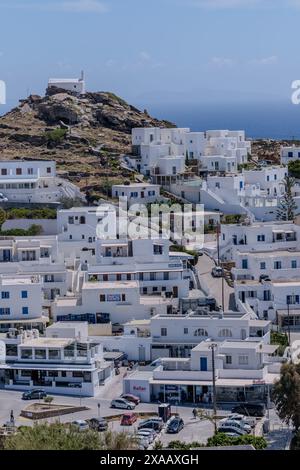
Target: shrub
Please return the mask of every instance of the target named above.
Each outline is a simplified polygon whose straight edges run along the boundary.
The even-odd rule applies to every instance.
[[[213,437],[208,439],[207,443],[207,447],[233,446],[238,445],[253,445],[254,449],[261,450],[267,448],[267,442],[265,438],[260,436],[254,436],[249,434],[236,437],[232,437],[228,436],[224,433],[217,432]]]
[[[44,135],[46,140],[49,144],[49,142],[54,143],[58,143],[62,141],[65,137],[67,133],[67,129],[62,129],[58,128],[48,132],[44,132],[46,133]]]

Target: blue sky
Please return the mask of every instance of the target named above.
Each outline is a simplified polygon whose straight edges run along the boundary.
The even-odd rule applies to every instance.
[[[81,69],[85,70],[89,90],[110,90],[137,104],[163,102],[192,102],[197,103],[214,101],[235,102],[264,101],[289,102],[291,93],[290,86],[292,81],[300,78],[299,30],[300,10],[300,0],[100,0],[0,0],[0,79],[7,81],[8,105],[30,93],[43,93],[48,77],[66,77],[79,75]]]

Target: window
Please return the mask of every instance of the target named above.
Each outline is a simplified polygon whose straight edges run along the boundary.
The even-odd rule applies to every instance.
[[[28,315],[29,311],[28,307],[22,307],[22,314],[24,315]]]
[[[9,299],[10,297],[10,293],[6,291],[3,291],[1,294],[1,298],[4,299]]]
[[[225,360],[226,364],[232,364],[232,356],[226,355],[226,356]]]
[[[264,242],[265,240],[265,235],[258,235],[257,237],[257,241],[260,242]]]
[[[60,350],[56,349],[49,349],[49,360],[54,359],[60,359]]]
[[[28,291],[21,291],[21,298],[26,299],[24,298],[28,298]]]
[[[116,276],[116,280],[119,281],[121,281],[121,274],[117,274]]]
[[[51,167],[47,167],[47,170],[46,170],[49,175],[51,172]]]
[[[274,269],[278,270],[276,269],[280,269],[282,268],[282,264],[281,261],[275,261],[274,264]]]
[[[7,169],[1,169],[1,175],[5,175],[3,176],[7,175]]]
[[[286,303],[290,305],[297,304],[299,304],[299,295],[289,295],[287,296],[286,297]]]
[[[126,300],[126,295],[124,294],[122,294],[122,302],[125,302]]]
[[[274,178],[275,182],[277,179],[277,175],[275,173]]]
[[[293,158],[293,152],[288,152],[288,158]]]
[[[242,262],[242,269],[248,269],[248,260],[247,259],[243,259]]]
[[[33,175],[33,168],[28,168],[27,171],[28,175]]]
[[[35,349],[35,359],[46,359],[46,350],[44,349]]]
[[[105,274],[103,276],[103,281],[106,282],[108,281],[108,276],[109,275]]]
[[[246,355],[241,355],[238,357],[238,361],[239,365],[248,365],[248,356]]]
[[[69,218],[68,216],[68,223],[70,224],[74,224],[74,217],[70,216]]]
[[[161,336],[167,336],[167,328],[161,328]]]
[[[151,272],[150,275],[150,281],[155,281],[156,277],[155,273]]]
[[[24,359],[31,359],[33,358],[32,349],[22,349],[21,352],[21,358]]]
[[[153,247],[153,251],[154,255],[161,255],[163,252],[163,246],[161,245],[154,245]]]
[[[22,175],[22,169],[20,168],[16,168],[16,175]]]
[[[291,263],[291,267],[292,269],[296,269],[297,267],[297,261],[296,260],[292,260]]]
[[[184,329],[184,334],[188,334],[188,329],[186,326]]]
[[[6,345],[6,355],[9,356],[17,356],[18,354],[17,345],[7,344]]]
[[[105,302],[105,294],[100,294],[100,302]]]
[[[164,280],[169,280],[169,272],[164,272]]]
[[[199,337],[206,336],[207,338],[208,334],[207,330],[203,329],[204,328],[200,328],[198,329],[194,332],[194,336]]]
[[[261,262],[260,264],[260,268],[261,270],[265,270],[266,268],[266,262]]]
[[[225,328],[220,330],[218,336],[221,337],[232,337],[232,331],[229,329]]]
[[[10,308],[0,308],[0,315],[10,315]]]

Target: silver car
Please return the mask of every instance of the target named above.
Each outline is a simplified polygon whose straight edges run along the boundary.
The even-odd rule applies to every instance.
[[[136,405],[132,402],[130,402],[124,399],[120,398],[116,399],[111,401],[111,408],[117,408],[121,409],[134,410]]]

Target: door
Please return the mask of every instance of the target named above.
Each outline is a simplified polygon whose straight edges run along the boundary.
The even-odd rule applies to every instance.
[[[205,371],[209,370],[207,368],[207,358],[205,357],[200,357],[200,371]]]
[[[140,346],[139,349],[139,362],[145,362],[145,348],[144,346]]]
[[[144,191],[141,191],[141,198],[142,198],[146,197],[144,195]]]
[[[178,288],[179,287],[175,286],[173,288],[173,296],[174,298],[178,298]]]

